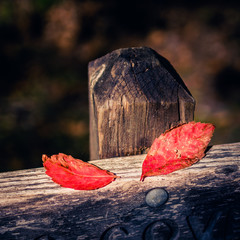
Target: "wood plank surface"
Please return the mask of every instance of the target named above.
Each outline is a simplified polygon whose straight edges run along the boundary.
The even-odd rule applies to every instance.
[[[139,182],[142,163],[146,155],[141,155],[91,161],[95,165],[109,170],[122,177],[105,187],[97,190],[85,191],[78,191],[60,187],[52,181],[45,173],[43,168],[24,170],[4,173],[0,173],[0,239],[94,239],[182,239],[186,240],[194,239],[217,240],[226,239],[239,239],[240,233],[240,143],[213,146],[202,160],[188,168],[180,170],[164,176],[146,178],[144,182]],[[153,206],[145,199],[151,197],[152,189],[162,189],[168,194],[167,202],[159,206]]]

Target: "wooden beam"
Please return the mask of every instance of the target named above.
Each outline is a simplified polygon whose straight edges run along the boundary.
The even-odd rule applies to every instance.
[[[240,143],[213,146],[207,153],[206,157],[189,168],[183,169],[164,176],[146,178],[144,182],[140,182],[141,166],[146,155],[141,155],[91,161],[91,163],[115,173],[121,177],[104,188],[88,191],[78,191],[61,187],[54,183],[45,173],[43,168],[31,169],[4,173],[0,173],[0,239],[84,239],[159,239],[198,239],[239,239],[240,231]]]

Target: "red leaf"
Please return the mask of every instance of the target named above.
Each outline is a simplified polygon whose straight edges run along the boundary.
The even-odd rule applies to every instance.
[[[159,138],[155,139],[143,163],[142,168],[142,173],[140,181],[141,179],[143,182],[145,177],[159,175],[164,175],[183,168],[190,166],[198,161],[204,157],[206,148],[210,141],[213,134],[215,128],[213,124],[207,123],[199,123],[191,122],[187,124],[183,124],[166,131],[165,133],[161,134]]]
[[[46,170],[46,174],[50,176],[52,180],[63,187],[72,188],[78,190],[91,190],[100,188],[105,186],[114,181],[117,176],[107,170],[103,170],[89,163],[74,158],[70,155],[66,155],[62,153],[58,153],[60,154],[50,156],[42,155],[43,165]]]

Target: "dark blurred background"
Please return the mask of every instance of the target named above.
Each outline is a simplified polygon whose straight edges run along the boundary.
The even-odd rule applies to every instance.
[[[42,166],[41,157],[43,153],[51,155],[60,152],[66,153],[87,161],[89,157],[88,118],[88,85],[87,66],[88,62],[118,48],[138,46],[149,46],[169,60],[182,78],[197,102],[195,116],[195,121],[212,122],[217,127],[211,144],[230,143],[240,141],[240,7],[238,1],[156,1],[152,0],[144,1],[119,1],[67,0],[63,1],[57,0],[0,0],[0,7],[0,123],[0,171],[5,171],[29,168]]]

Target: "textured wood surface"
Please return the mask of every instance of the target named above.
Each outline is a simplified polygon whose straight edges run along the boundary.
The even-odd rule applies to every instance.
[[[154,139],[166,130],[181,123],[192,121],[194,112],[195,102],[189,91],[180,77],[168,61],[150,48],[143,47],[139,48],[132,48],[120,49],[106,55],[89,63],[89,91],[90,125],[90,155],[91,159],[99,159],[122,156],[141,154],[144,149],[150,147]]]
[[[0,173],[0,239],[8,240],[17,239],[115,239],[179,239],[188,240],[197,239],[214,240],[229,239],[238,240],[240,235],[240,150],[240,143],[213,146],[208,152],[206,156],[199,162],[188,168],[174,172],[165,176],[152,177],[146,178],[144,182],[139,182],[142,162],[146,155],[133,156],[92,161],[96,165],[114,172],[121,177],[109,185],[101,189],[89,191],[78,191],[60,187],[49,179],[42,168]],[[168,194],[168,199],[166,203],[157,207],[149,206],[145,200],[147,194],[151,189],[164,189]]]

